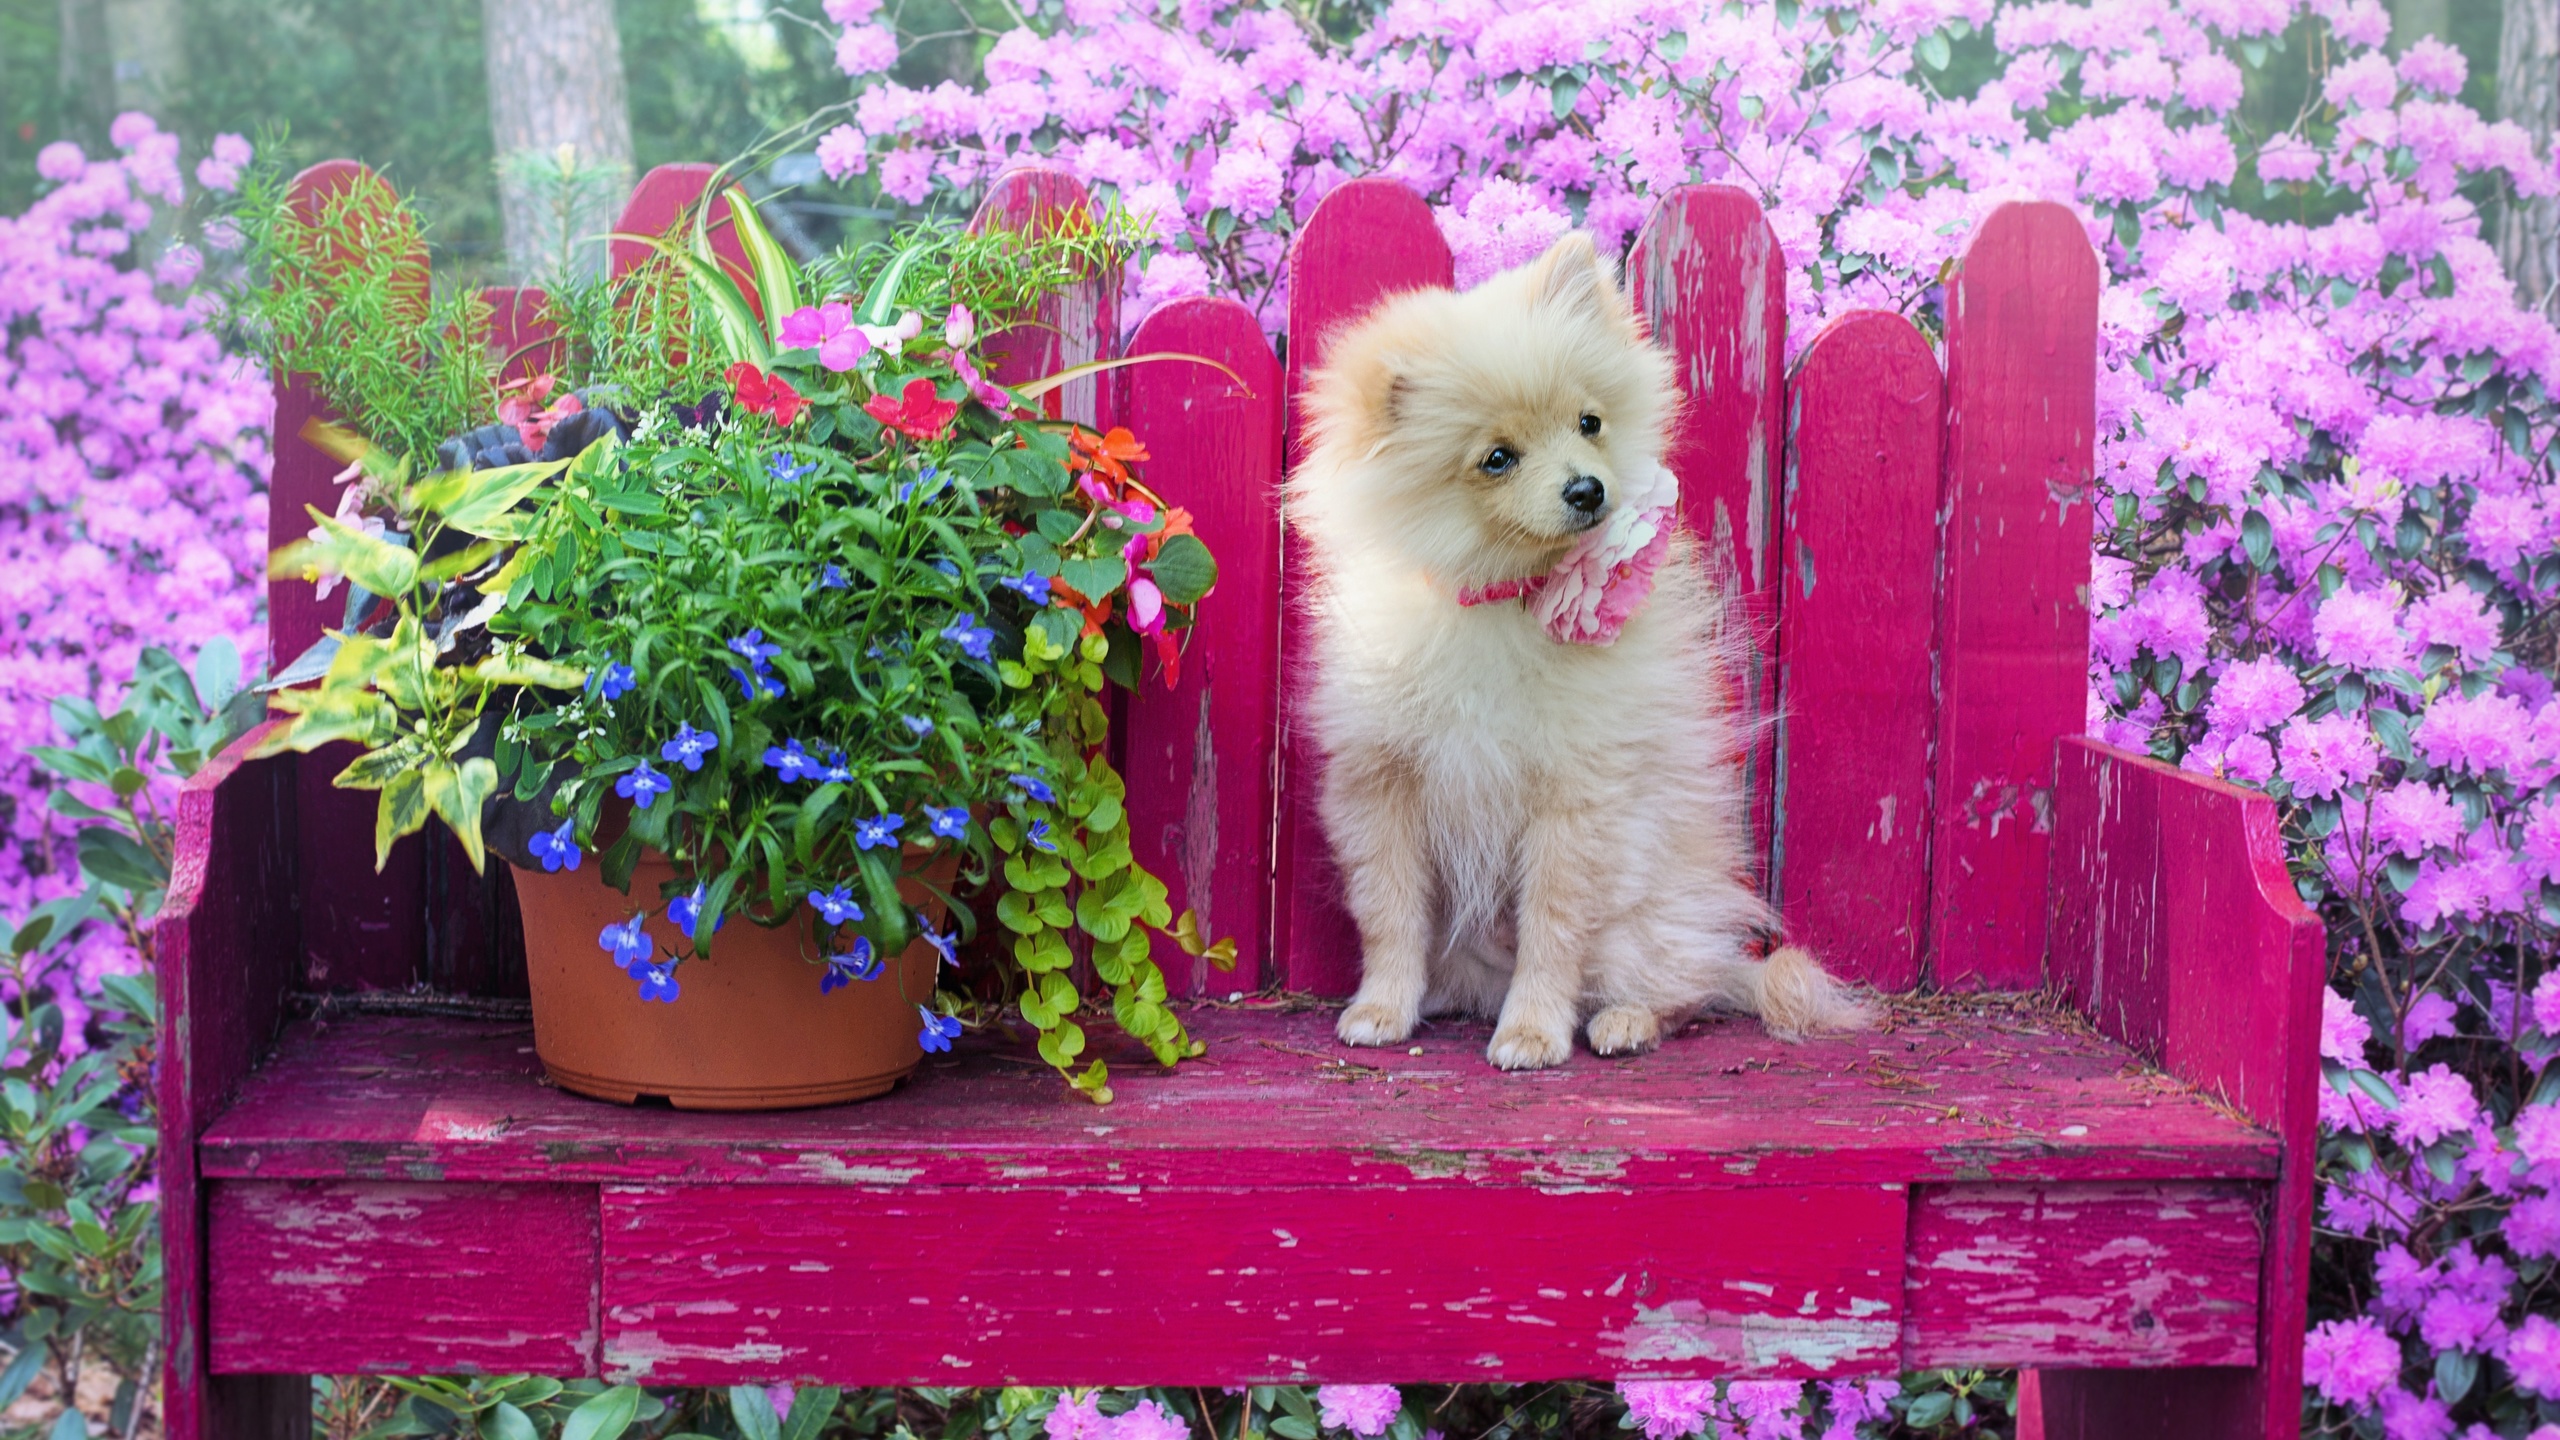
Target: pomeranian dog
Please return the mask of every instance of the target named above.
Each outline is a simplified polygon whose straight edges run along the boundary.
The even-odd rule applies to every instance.
[[[1497,1020],[1487,1057],[1506,1070],[1552,1066],[1568,1059],[1577,1027],[1599,1055],[1642,1053],[1706,1006],[1753,1012],[1781,1039],[1867,1024],[1866,1010],[1798,948],[1750,958],[1775,917],[1753,890],[1721,593],[1676,518],[1676,484],[1661,462],[1677,399],[1671,359],[1651,343],[1589,237],[1571,234],[1537,260],[1462,294],[1433,289],[1396,296],[1334,339],[1308,390],[1311,446],[1287,487],[1288,514],[1312,544],[1315,668],[1306,717],[1327,760],[1319,809],[1362,938],[1363,979],[1337,1030],[1351,1045],[1401,1044],[1425,1015],[1467,1013]]]

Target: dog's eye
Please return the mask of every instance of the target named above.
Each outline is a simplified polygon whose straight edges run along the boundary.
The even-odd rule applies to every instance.
[[[1500,475],[1506,473],[1515,466],[1518,458],[1514,452],[1507,447],[1496,447],[1480,463],[1480,469],[1491,475]]]
[[[1596,436],[1601,432],[1602,426],[1601,418],[1594,414],[1586,413],[1580,417],[1579,428],[1582,435],[1586,437]]]

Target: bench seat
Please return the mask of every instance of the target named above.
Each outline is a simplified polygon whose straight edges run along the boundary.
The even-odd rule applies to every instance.
[[[1190,1005],[1183,1015],[1210,1053],[1170,1073],[1118,1056],[1111,1107],[1061,1103],[1058,1082],[1015,1036],[973,1036],[889,1097],[858,1105],[741,1116],[601,1105],[544,1083],[527,1021],[329,1014],[297,1021],[198,1145],[210,1201],[211,1361],[215,1372],[547,1370],[691,1385],[783,1380],[862,1384],[1217,1383],[1459,1376],[1520,1381],[1601,1375],[1822,1376],[1948,1364],[2245,1365],[2254,1360],[2264,1214],[2281,1155],[2275,1138],[2161,1073],[2069,1012],[2022,996],[1897,1001],[1879,1032],[1784,1046],[1740,1018],[1702,1021],[1649,1056],[1512,1075],[1485,1064],[1481,1025],[1429,1025],[1413,1053],[1340,1047],[1327,1004]],[[947,1259],[975,1245],[989,1258],[964,1272]]]

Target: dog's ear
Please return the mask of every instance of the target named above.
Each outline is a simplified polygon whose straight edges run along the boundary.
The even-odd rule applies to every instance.
[[[1610,316],[1623,309],[1614,277],[1586,231],[1572,231],[1561,238],[1534,264],[1535,293],[1541,303]]]

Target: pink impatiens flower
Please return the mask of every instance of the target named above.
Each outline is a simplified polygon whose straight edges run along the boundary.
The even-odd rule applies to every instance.
[[[852,305],[839,301],[812,307],[805,306],[784,318],[778,336],[784,347],[817,350],[821,366],[838,373],[853,370],[873,347],[865,330],[854,322]]]

